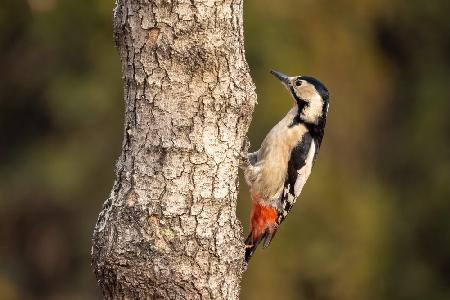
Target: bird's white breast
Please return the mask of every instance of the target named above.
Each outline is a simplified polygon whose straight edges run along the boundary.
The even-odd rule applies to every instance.
[[[262,144],[261,148],[258,152],[258,158],[257,163],[246,171],[246,177],[251,185],[254,192],[258,193],[264,201],[271,201],[279,197],[282,193],[289,159],[293,148],[299,143],[302,137],[307,131],[306,127],[301,124],[294,126],[289,126],[297,113],[297,108],[293,108],[269,133]],[[299,186],[303,187],[303,184],[299,183]],[[309,175],[310,167],[308,172],[304,171]]]

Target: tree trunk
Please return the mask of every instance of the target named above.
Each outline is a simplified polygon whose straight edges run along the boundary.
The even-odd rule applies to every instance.
[[[122,65],[125,100],[125,130],[122,152],[116,166],[117,177],[110,196],[105,202],[94,231],[92,254],[95,273],[105,298],[148,299],[238,299],[241,275],[244,270],[244,249],[241,226],[235,215],[239,165],[245,137],[256,100],[254,88],[244,56],[242,0],[117,0],[114,15],[114,34]]]

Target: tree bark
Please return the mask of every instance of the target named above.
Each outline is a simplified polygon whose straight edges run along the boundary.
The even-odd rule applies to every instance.
[[[114,35],[122,63],[125,100],[125,128],[122,152],[116,166],[116,179],[109,198],[105,202],[94,231],[92,253],[94,271],[105,299],[238,299],[240,281],[244,268],[244,249],[241,226],[235,215],[238,183],[238,170],[245,137],[256,100],[254,87],[244,55],[242,0],[117,0],[114,12]]]

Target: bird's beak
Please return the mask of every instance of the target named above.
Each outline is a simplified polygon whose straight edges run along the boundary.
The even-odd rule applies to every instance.
[[[289,77],[282,73],[274,70],[272,70],[269,72],[273,75],[283,83],[287,86],[291,85],[290,84],[290,80]]]

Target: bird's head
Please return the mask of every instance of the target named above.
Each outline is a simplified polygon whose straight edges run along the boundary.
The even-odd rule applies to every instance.
[[[329,99],[329,94],[327,88],[319,81],[313,77],[303,76],[289,77],[279,72],[272,70],[271,73],[283,83],[290,92],[298,107],[299,116],[302,121],[309,124],[319,125],[326,120],[326,116],[328,111]]]

